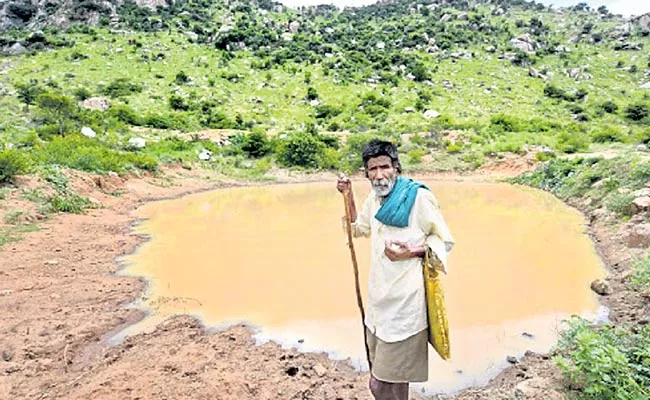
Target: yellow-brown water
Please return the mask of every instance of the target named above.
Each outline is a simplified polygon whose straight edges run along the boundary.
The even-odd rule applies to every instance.
[[[137,215],[145,219],[136,232],[153,236],[128,261],[127,273],[150,278],[151,284],[142,305],[152,310],[152,316],[128,332],[146,329],[173,313],[188,313],[198,316],[209,326],[223,326],[236,321],[245,321],[259,328],[256,334],[258,341],[272,340],[307,351],[328,351],[333,358],[352,358],[354,364],[363,364],[364,354],[361,324],[356,304],[350,256],[342,226],[343,202],[333,183],[321,183],[225,189],[150,204],[138,210]],[[592,280],[604,276],[604,270],[585,231],[583,216],[546,193],[502,184],[431,182],[427,183],[441,203],[444,215],[457,242],[451,254],[449,275],[443,278],[452,339],[452,362],[443,362],[431,351],[430,380],[424,388],[430,392],[452,391],[471,385],[481,384],[505,366],[507,355],[520,355],[527,350],[547,351],[555,341],[560,321],[572,314],[596,313],[598,304],[588,285]],[[369,244],[366,239],[355,240],[364,290],[369,266]],[[361,203],[370,189],[366,182],[355,182],[356,202]]]

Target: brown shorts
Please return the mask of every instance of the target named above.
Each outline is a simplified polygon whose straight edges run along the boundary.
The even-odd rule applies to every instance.
[[[366,328],[370,359],[372,364],[372,375],[379,380],[386,382],[396,383],[403,382],[426,382],[428,378],[428,332],[426,329],[410,337],[398,342],[384,342],[373,334],[370,330]]]

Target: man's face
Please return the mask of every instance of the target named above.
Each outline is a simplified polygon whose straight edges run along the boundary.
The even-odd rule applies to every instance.
[[[368,160],[367,167],[367,173],[373,189],[378,197],[386,197],[392,190],[397,177],[397,172],[393,165],[391,158],[387,156],[379,156]]]

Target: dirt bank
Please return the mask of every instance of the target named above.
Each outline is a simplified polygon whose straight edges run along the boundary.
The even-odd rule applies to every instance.
[[[324,354],[302,354],[270,343],[257,347],[246,327],[236,326],[222,332],[209,332],[188,316],[174,317],[161,324],[151,334],[139,334],[115,346],[108,346],[106,339],[125,326],[143,317],[142,312],[125,307],[142,293],[145,283],[135,278],[116,275],[118,257],[133,251],[142,239],[129,234],[133,221],[130,211],[145,202],[210,189],[241,184],[235,181],[215,178],[202,172],[171,169],[162,177],[133,178],[126,181],[117,177],[96,177],[72,172],[75,190],[103,205],[82,215],[61,214],[39,223],[40,231],[27,234],[23,240],[6,244],[0,252],[0,399],[62,398],[69,399],[215,399],[371,399],[366,387],[367,376],[356,372],[346,363],[329,360]],[[641,314],[643,304],[639,296],[627,292],[623,281],[630,255],[618,235],[609,228],[611,221],[594,217],[590,230],[607,265],[611,267],[614,294],[603,299],[612,310],[614,318],[633,320]],[[548,356],[531,355],[492,381],[487,387],[463,392],[455,399],[487,399],[512,398],[517,384],[524,380],[536,379],[546,385],[544,398],[548,398],[548,386],[558,385],[558,373]],[[281,182],[333,179],[332,175],[311,176],[277,173]],[[16,193],[4,200],[4,212],[14,206],[27,207]],[[22,185],[36,184],[27,179]],[[36,211],[30,218],[40,218]]]

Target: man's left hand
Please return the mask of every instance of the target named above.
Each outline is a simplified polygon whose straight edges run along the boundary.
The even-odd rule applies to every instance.
[[[385,249],[384,254],[392,261],[397,261],[409,259],[417,256],[415,253],[406,243],[398,241],[385,241]]]

